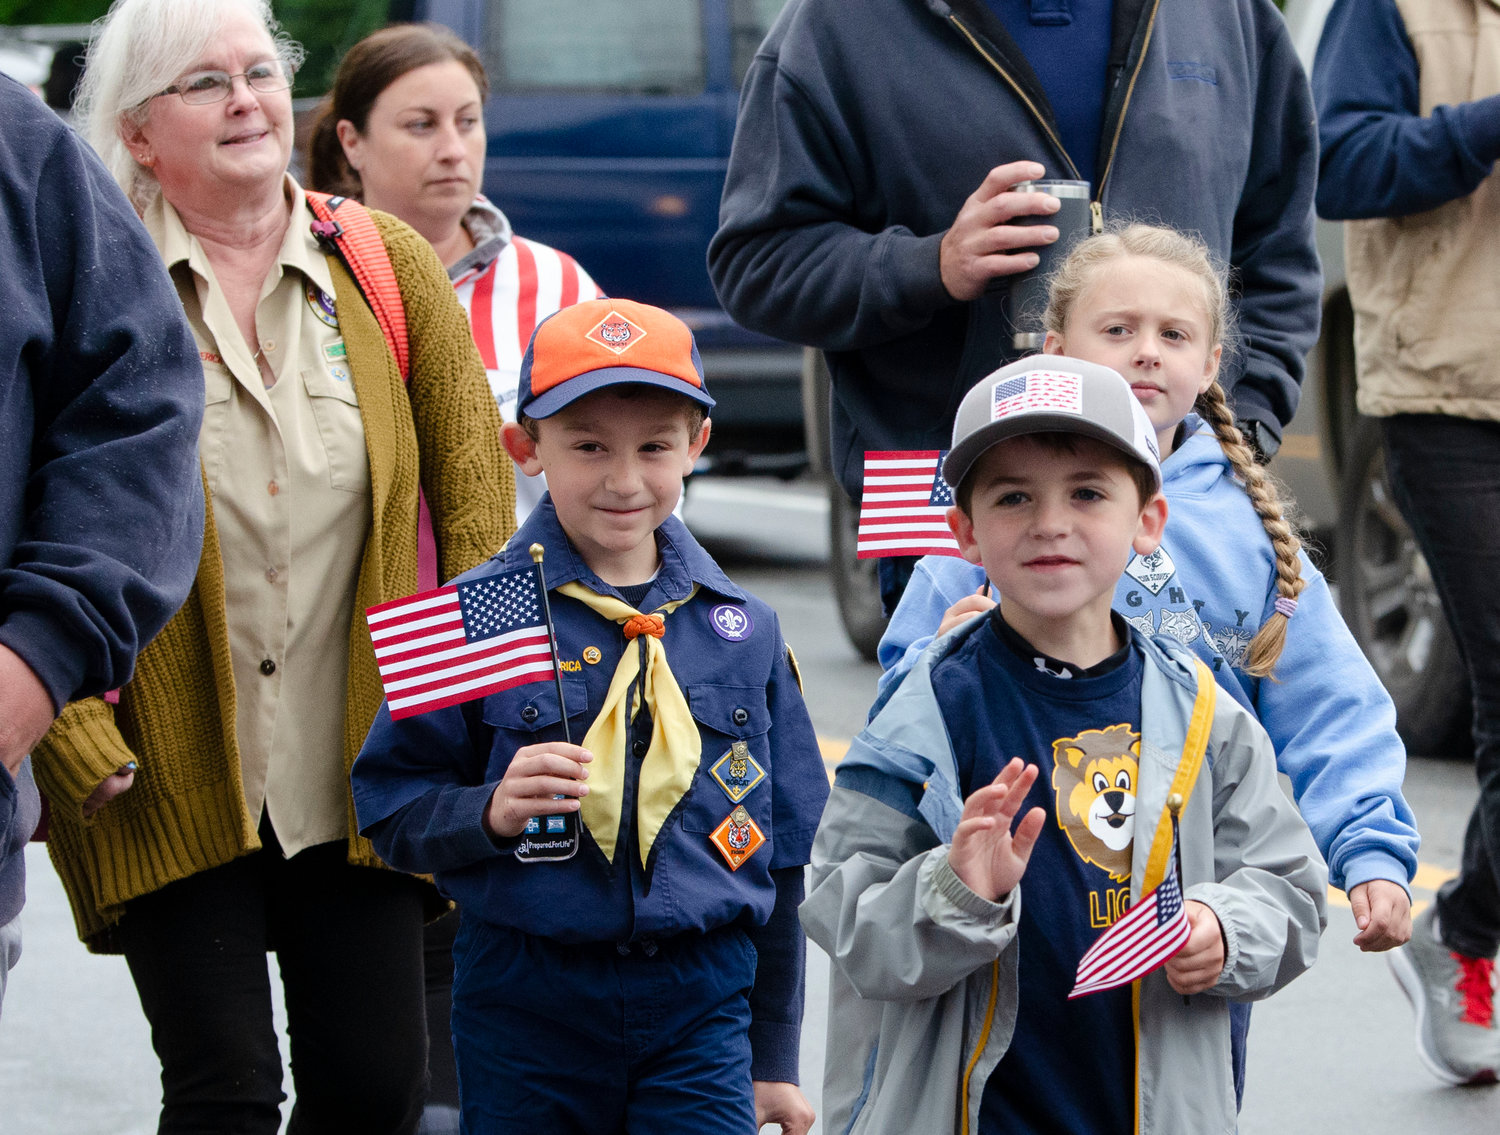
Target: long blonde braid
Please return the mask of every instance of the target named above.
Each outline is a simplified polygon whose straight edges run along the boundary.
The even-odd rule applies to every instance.
[[[1121,257],[1136,256],[1177,266],[1196,276],[1202,286],[1211,342],[1222,344],[1226,358],[1233,353],[1236,338],[1232,309],[1228,301],[1227,274],[1200,240],[1170,228],[1139,223],[1113,225],[1103,233],[1077,243],[1049,282],[1049,302],[1043,319],[1046,329],[1062,335],[1070,311],[1096,268]],[[1198,399],[1195,408],[1212,429],[1257,513],[1275,552],[1277,608],[1258,630],[1250,642],[1242,669],[1253,677],[1271,677],[1284,647],[1289,616],[1306,584],[1300,572],[1300,540],[1286,513],[1275,482],[1258,464],[1235,422],[1223,388],[1216,379]]]

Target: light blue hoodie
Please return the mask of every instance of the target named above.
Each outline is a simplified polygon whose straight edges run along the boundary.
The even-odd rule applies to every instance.
[[[1301,573],[1306,581],[1273,680],[1254,679],[1239,668],[1251,637],[1272,612],[1276,597],[1274,552],[1260,520],[1216,439],[1196,416],[1188,416],[1185,440],[1161,466],[1170,515],[1161,547],[1149,557],[1133,556],[1116,592],[1114,607],[1142,632],[1174,636],[1213,669],[1221,686],[1258,717],[1276,749],[1278,768],[1290,778],[1297,804],[1328,864],[1332,883],[1345,890],[1377,878],[1407,886],[1416,871],[1419,838],[1411,810],[1402,795],[1406,751],[1395,730],[1395,707],[1340,616],[1325,578],[1304,554]],[[883,668],[876,713],[928,642],[949,606],[984,583],[983,569],[956,557],[928,556],[921,560],[878,648]]]

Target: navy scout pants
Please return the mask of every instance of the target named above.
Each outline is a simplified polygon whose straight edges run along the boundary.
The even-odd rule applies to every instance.
[[[456,939],[452,1021],[465,1135],[609,1135],[628,1132],[655,1135],[743,1135],[755,1130],[749,1042],[749,994],[756,968],[756,953],[745,932],[732,928],[653,941],[570,945],[502,929],[465,914]]]

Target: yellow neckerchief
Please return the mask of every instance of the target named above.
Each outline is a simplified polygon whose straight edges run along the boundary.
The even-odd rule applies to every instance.
[[[637,784],[637,839],[643,868],[660,829],[690,787],[700,761],[701,739],[685,697],[670,668],[662,642],[664,618],[695,596],[697,584],[685,598],[664,604],[651,614],[643,614],[616,597],[600,595],[575,580],[555,588],[558,593],[578,600],[603,617],[623,625],[626,640],[646,636],[646,665],[641,692],[652,719],[652,735]],[[606,858],[613,862],[619,833],[624,790],[628,728],[640,705],[631,706],[631,690],[641,675],[640,650],[628,645],[621,656],[602,707],[581,744],[595,756],[589,770],[588,794],[581,798],[581,817]]]

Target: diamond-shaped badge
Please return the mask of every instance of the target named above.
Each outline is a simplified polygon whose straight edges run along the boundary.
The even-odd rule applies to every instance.
[[[725,753],[710,769],[711,776],[716,780],[732,802],[738,804],[766,777],[765,771],[749,753],[748,745],[743,741],[735,741],[729,752]]]
[[[738,805],[731,813],[711,834],[710,840],[725,858],[731,869],[736,870],[758,850],[765,841],[764,835],[743,805]]]
[[[613,309],[584,336],[618,355],[633,346],[645,337],[646,331]]]

